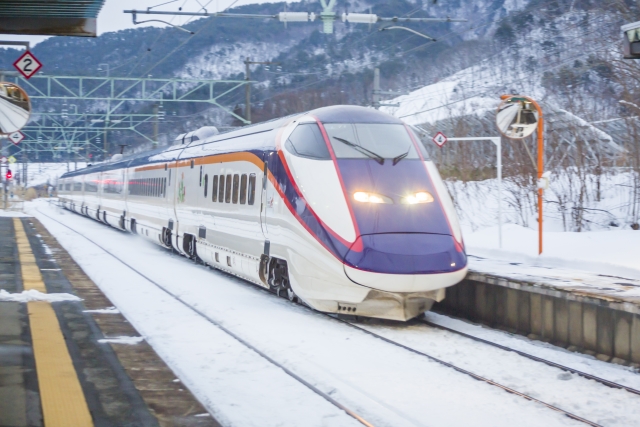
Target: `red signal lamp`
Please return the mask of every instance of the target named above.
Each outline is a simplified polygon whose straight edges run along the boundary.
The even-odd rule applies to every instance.
[[[6,180],[11,180],[13,176],[12,171],[9,169],[8,169],[5,176]]]

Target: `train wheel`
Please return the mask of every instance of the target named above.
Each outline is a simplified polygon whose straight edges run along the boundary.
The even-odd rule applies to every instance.
[[[297,302],[298,298],[290,287],[290,283],[288,275],[288,269],[287,262],[283,260],[275,258],[272,258],[269,264],[269,276],[268,283],[272,292],[279,296],[287,298],[293,302]]]

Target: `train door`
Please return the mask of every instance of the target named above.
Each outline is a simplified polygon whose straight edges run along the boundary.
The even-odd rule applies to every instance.
[[[268,223],[270,217],[272,217],[274,213],[273,209],[278,197],[277,191],[273,183],[269,181],[269,173],[275,178],[277,175],[277,151],[264,152],[263,159],[264,163],[262,184],[261,201],[261,224],[263,233],[267,238],[269,235]]]

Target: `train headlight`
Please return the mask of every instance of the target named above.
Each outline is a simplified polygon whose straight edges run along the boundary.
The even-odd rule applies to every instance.
[[[420,191],[422,192],[417,192],[406,196],[401,199],[401,203],[406,204],[432,203],[434,200],[433,196],[430,193],[425,191]]]
[[[387,204],[391,204],[394,202],[389,198],[379,194],[359,191],[353,194],[354,200],[360,202],[364,203]]]

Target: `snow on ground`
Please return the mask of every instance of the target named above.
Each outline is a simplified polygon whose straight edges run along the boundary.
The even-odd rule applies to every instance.
[[[134,337],[120,336],[118,337],[102,339],[99,339],[97,342],[102,343],[121,344],[134,345],[144,341],[144,338],[140,337]]]
[[[577,425],[581,424],[549,409],[470,378],[427,359],[394,346],[335,321],[267,293],[244,281],[200,266],[135,237],[109,228],[94,221],[38,201],[30,204],[30,212],[40,220],[159,354],[213,415],[229,426],[334,426],[359,424],[296,381],[148,282],[107,255],[93,244],[43,215],[49,215],[99,242],[186,301],[265,353],[377,426],[450,426]],[[617,395],[596,411],[592,401],[559,402],[573,411],[587,411],[623,425],[619,420],[633,412],[618,413],[624,409],[624,398]],[[504,356],[483,359],[486,364],[501,371],[502,357],[512,357],[505,352]],[[460,348],[459,352],[475,358],[474,353]],[[585,393],[595,396],[594,390],[588,387]]]
[[[640,231],[632,230],[629,225],[635,221],[630,208],[632,201],[629,186],[630,174],[623,172],[602,176],[600,183],[602,196],[598,201],[590,200],[583,206],[585,213],[581,232],[576,232],[576,225],[571,213],[573,204],[567,201],[563,212],[556,201],[564,199],[569,192],[566,176],[554,177],[549,190],[545,191],[543,212],[544,216],[543,254],[538,256],[537,214],[533,206],[523,195],[527,190],[520,190],[508,181],[503,183],[502,204],[502,246],[500,248],[498,222],[498,198],[497,179],[474,182],[446,181],[454,200],[463,230],[464,239],[468,254],[477,256],[471,259],[470,268],[490,272],[547,276],[560,271],[549,272],[548,267],[576,271],[565,275],[590,272],[593,276],[604,275],[640,280],[640,267],[637,256],[640,252]],[[595,176],[587,178],[590,187],[594,185]],[[538,268],[537,272],[525,271],[529,266]],[[627,282],[624,280],[612,280],[612,282]],[[587,193],[595,194],[591,187]]]
[[[65,293],[42,293],[36,290],[29,290],[18,293],[10,293],[5,290],[0,290],[0,301],[9,302],[20,302],[43,301],[49,302],[72,301],[81,301],[81,299],[73,295]]]
[[[575,353],[548,343],[536,340],[531,340],[526,337],[470,323],[464,320],[456,319],[433,312],[427,312],[424,317],[429,321],[435,324],[450,328],[455,330],[521,351],[592,375],[636,389],[640,389],[640,376],[634,369],[610,363],[601,361],[592,356],[580,353]]]
[[[596,382],[526,358],[447,331],[416,323],[409,325],[366,325],[365,328],[393,340],[495,381],[604,426],[632,426],[640,417],[640,407],[637,403],[638,396],[629,392],[603,386]],[[588,356],[578,355],[550,346],[537,346],[523,337],[516,337],[494,331],[487,331],[484,335],[492,335],[489,340],[552,360],[571,366],[576,369],[591,372],[597,376],[604,376],[636,388],[640,387],[640,377],[630,369],[595,361]],[[451,327],[452,322],[456,330],[472,329],[471,335],[483,335],[484,328],[469,324],[434,313],[426,313],[427,320],[435,319],[437,324]]]

